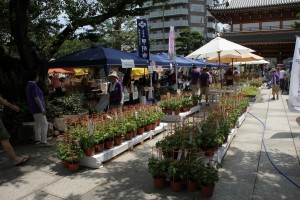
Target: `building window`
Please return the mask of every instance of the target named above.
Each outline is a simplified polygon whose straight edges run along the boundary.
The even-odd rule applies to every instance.
[[[190,5],[190,11],[197,12],[204,12],[204,6],[203,5],[191,4]]]
[[[204,23],[204,17],[191,15],[190,17],[192,17],[190,19],[191,23],[196,23],[200,24]]]

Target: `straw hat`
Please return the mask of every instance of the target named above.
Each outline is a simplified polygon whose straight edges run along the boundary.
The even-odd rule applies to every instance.
[[[272,68],[270,72],[276,72],[276,69],[274,68]]]
[[[119,78],[116,71],[112,71],[108,76],[109,77],[113,77],[111,76],[118,78]]]

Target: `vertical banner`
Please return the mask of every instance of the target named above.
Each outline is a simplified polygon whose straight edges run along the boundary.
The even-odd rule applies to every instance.
[[[290,81],[289,95],[288,104],[289,109],[292,110],[300,111],[300,38],[298,35],[296,38],[296,41],[294,53],[292,67],[290,74],[291,74]]]
[[[141,57],[148,60],[150,59],[150,47],[148,31],[147,26],[147,20],[145,19],[137,19],[137,23],[138,41],[138,49],[139,57]]]
[[[176,53],[175,50],[175,31],[173,26],[170,27],[169,38],[169,43],[168,54],[170,58],[171,61],[173,61]]]

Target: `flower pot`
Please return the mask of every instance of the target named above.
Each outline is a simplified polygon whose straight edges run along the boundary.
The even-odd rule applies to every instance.
[[[95,147],[95,151],[98,152],[103,152],[104,148],[104,143],[99,143],[101,144],[97,144]]]
[[[144,132],[144,127],[139,127],[137,130],[137,134],[140,135],[142,135]]]
[[[154,183],[154,187],[158,189],[161,189],[165,187],[166,183],[166,178],[164,177],[157,177],[153,176]]]
[[[201,148],[204,153],[205,156],[212,157],[214,156],[214,153],[216,149],[216,147],[203,147]]]
[[[158,120],[156,124],[158,126],[160,126],[160,120]]]
[[[175,115],[179,115],[180,113],[180,109],[178,109],[174,111]]]
[[[151,130],[155,130],[156,126],[156,123],[152,123],[151,126]]]
[[[149,124],[145,126],[145,131],[150,131],[151,129],[151,124]]]
[[[105,141],[105,149],[109,149],[113,148],[114,140],[109,140]]]
[[[95,148],[93,147],[88,148],[84,149],[85,155],[88,156],[94,156],[95,152]]]
[[[128,133],[124,133],[126,134],[124,135],[126,140],[131,140],[132,138],[132,132],[126,132]]]
[[[195,192],[197,190],[198,186],[198,181],[192,180],[194,181],[188,181],[187,184],[187,190],[190,192]]]
[[[61,160],[61,163],[64,168],[68,168],[69,166],[69,165],[68,161],[64,160]]]
[[[171,181],[171,190],[174,192],[178,192],[182,191],[183,187],[183,185],[181,181]]]
[[[213,192],[214,188],[214,186],[206,186],[201,184],[200,188],[201,186],[201,194],[205,197],[209,197],[207,198],[212,197]]]
[[[172,115],[172,110],[168,109],[166,111],[167,116],[168,115]]]
[[[122,136],[118,136],[114,138],[114,145],[117,146],[121,145],[122,143]]]
[[[77,172],[79,169],[79,162],[75,163],[68,163],[69,169],[72,173]]]

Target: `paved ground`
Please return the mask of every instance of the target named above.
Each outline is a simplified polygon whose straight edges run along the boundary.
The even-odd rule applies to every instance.
[[[6,200],[11,199],[47,199],[51,200],[62,199],[144,199],[152,200],[157,199],[191,200],[196,199],[205,199],[199,191],[192,193],[185,191],[178,193],[171,192],[170,187],[160,190],[154,189],[151,176],[147,171],[147,161],[151,154],[151,147],[163,136],[161,134],[156,137],[137,147],[132,151],[127,152],[108,162],[100,169],[81,168],[77,174],[72,174],[62,167],[55,155],[54,147],[48,148],[42,148],[31,145],[24,145],[14,147],[18,154],[28,155],[32,158],[26,166],[18,167],[12,167],[5,153],[0,153],[0,199]],[[256,102],[251,104],[249,111],[254,117],[249,114],[238,131],[223,161],[220,171],[220,179],[216,186],[212,199],[219,200],[274,200],[282,199],[293,200],[300,199],[300,189],[289,182],[273,168],[268,159],[262,145],[263,127],[256,117],[265,123],[266,129],[264,137],[266,146],[270,156],[274,162],[283,172],[288,177],[300,185],[300,167],[299,163],[300,147],[300,127],[296,120],[300,116],[300,112],[292,112],[287,109],[287,95],[281,95],[279,100],[269,100],[271,90],[263,89],[261,98]]]

